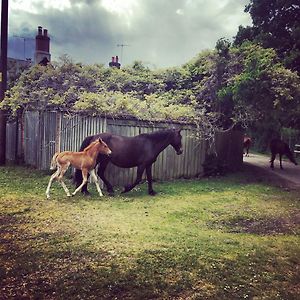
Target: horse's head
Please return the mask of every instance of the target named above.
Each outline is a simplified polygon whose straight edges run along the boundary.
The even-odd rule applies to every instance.
[[[99,145],[98,148],[99,153],[106,155],[108,155],[109,156],[112,152],[105,142],[100,138],[98,140]]]
[[[181,129],[173,129],[172,139],[171,143],[170,143],[175,150],[178,156],[179,155],[183,153],[182,146],[182,139],[181,132],[180,134]]]

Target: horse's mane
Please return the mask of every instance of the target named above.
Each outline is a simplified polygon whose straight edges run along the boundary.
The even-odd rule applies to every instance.
[[[86,152],[87,151],[91,148],[97,143],[98,143],[98,140],[97,140],[93,142],[88,145],[83,151]]]
[[[171,133],[175,131],[172,129],[163,129],[165,130],[161,130],[150,133],[147,133],[143,134],[143,136],[148,137],[155,140],[158,139],[162,139],[160,138],[168,136]]]

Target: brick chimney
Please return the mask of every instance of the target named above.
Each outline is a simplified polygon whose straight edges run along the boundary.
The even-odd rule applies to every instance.
[[[48,35],[48,30],[44,29],[40,26],[38,26],[38,32],[36,36],[35,58],[35,64],[39,64],[46,65],[50,62],[51,58],[50,49],[50,39]]]
[[[115,67],[119,69],[120,69],[121,65],[118,61],[118,56],[114,57],[113,55],[112,60],[113,61],[109,62],[109,67]]]

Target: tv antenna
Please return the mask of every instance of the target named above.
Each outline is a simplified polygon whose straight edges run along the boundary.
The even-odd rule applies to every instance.
[[[131,45],[125,44],[121,43],[123,44],[117,44],[117,47],[121,47],[121,58],[120,56],[121,60],[121,62],[124,66],[123,61],[123,48]]]

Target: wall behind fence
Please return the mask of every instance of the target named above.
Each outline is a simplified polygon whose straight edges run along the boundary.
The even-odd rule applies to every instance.
[[[96,116],[74,115],[69,115],[58,112],[45,112],[41,113],[33,111],[27,111],[19,122],[23,126],[17,126],[13,123],[9,123],[7,127],[7,158],[10,160],[15,160],[17,154],[16,147],[22,148],[24,153],[24,159],[25,163],[42,170],[48,170],[51,158],[56,151],[78,151],[83,140],[87,136],[103,132],[107,132],[127,136],[134,136],[143,133],[147,133],[180,125],[160,122],[145,122],[136,120],[118,119],[114,119]],[[157,180],[167,180],[179,178],[191,178],[203,175],[203,165],[207,148],[207,142],[196,139],[193,134],[193,128],[188,125],[181,125],[182,131],[183,155],[177,155],[171,146],[167,147],[159,156],[152,168],[153,174],[153,178]],[[221,158],[234,168],[238,168],[242,162],[242,132],[231,131],[229,132],[217,134],[216,139],[216,145],[217,151]],[[115,185],[121,186],[133,182],[136,174],[136,168],[128,169],[118,168],[109,163],[106,173],[109,180]],[[17,132],[16,127],[23,128],[23,133]]]

